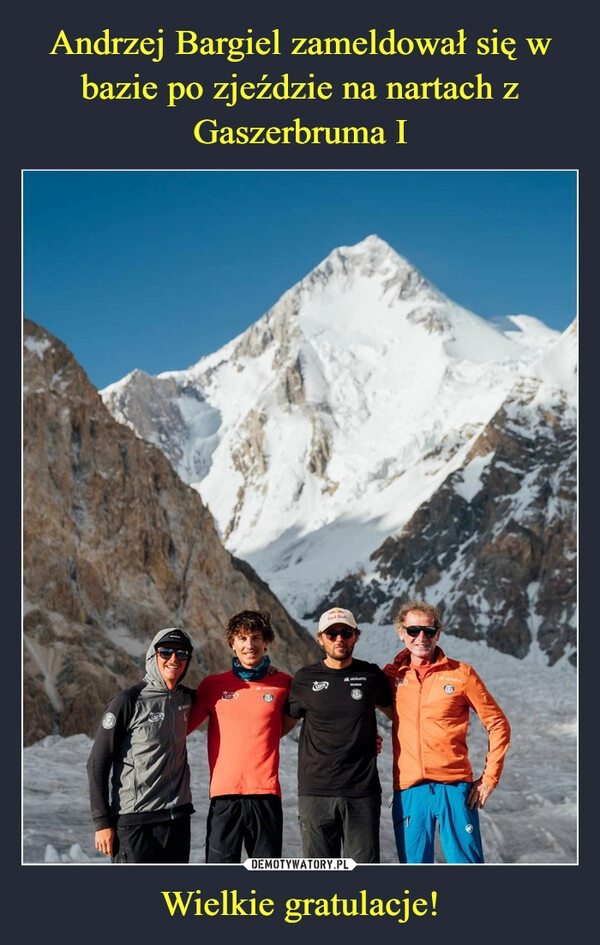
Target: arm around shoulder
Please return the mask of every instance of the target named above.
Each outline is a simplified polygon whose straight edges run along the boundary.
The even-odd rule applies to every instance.
[[[200,725],[204,722],[210,713],[208,693],[208,681],[209,677],[206,677],[197,687],[193,703],[191,708],[187,726],[187,736]]]

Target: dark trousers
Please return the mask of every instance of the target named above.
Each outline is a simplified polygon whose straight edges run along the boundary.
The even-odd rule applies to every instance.
[[[134,863],[188,863],[190,854],[191,830],[189,814],[171,820],[158,823],[132,826],[117,826],[112,861],[117,864]]]
[[[207,820],[206,853],[206,863],[240,863],[243,845],[248,856],[269,857],[280,857],[282,850],[283,818],[281,798],[276,795],[233,795],[211,798]]]
[[[359,797],[298,796],[299,823],[304,857],[349,857],[358,863],[380,863],[380,847],[379,836],[380,828],[381,794]]]

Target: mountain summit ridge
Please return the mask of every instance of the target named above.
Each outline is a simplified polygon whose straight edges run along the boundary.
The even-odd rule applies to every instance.
[[[501,328],[451,301],[377,235],[371,234],[355,245],[337,247],[244,332],[184,371],[169,371],[154,377],[135,372],[100,393],[113,416],[162,449],[183,479],[198,490],[214,516],[227,549],[250,563],[300,619],[326,598],[329,589],[346,575],[369,571],[370,557],[387,537],[397,533],[465,461],[471,446],[514,393],[537,384],[543,358],[564,336],[527,315],[506,316]],[[571,364],[556,386],[572,404],[576,387],[576,352],[567,346],[558,358]],[[573,412],[562,413],[570,425]]]

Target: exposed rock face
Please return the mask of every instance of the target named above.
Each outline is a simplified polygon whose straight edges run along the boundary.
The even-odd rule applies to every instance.
[[[221,635],[229,616],[242,609],[269,609],[277,636],[271,655],[275,665],[290,672],[316,658],[319,650],[311,634],[290,617],[268,587],[248,565],[232,557],[221,545],[211,516],[196,490],[182,483],[163,453],[111,417],[100,397],[65,346],[38,325],[24,321],[24,483],[24,740],[27,745],[49,734],[94,733],[104,704],[117,690],[142,678],[145,649],[158,628],[179,625],[190,633],[196,645],[195,660],[185,680],[194,686],[206,673],[228,669],[231,657]]]
[[[573,664],[576,659],[576,424],[573,408],[559,394],[552,404],[538,398],[535,383],[515,391],[473,444],[460,469],[451,474],[430,500],[421,505],[398,536],[389,536],[372,555],[374,575],[351,575],[336,584],[326,599],[329,605],[350,606],[359,621],[390,623],[403,601],[414,598],[431,600],[440,606],[448,633],[471,639],[485,639],[489,646],[521,658],[528,654],[534,637],[551,666],[565,654]],[[315,618],[322,606],[304,617]]]

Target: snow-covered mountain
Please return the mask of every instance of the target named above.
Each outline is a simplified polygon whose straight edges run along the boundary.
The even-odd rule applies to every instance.
[[[512,520],[523,524],[515,506],[497,501],[503,489],[520,493],[520,511],[534,500],[542,546],[549,516],[561,519],[552,537],[554,571],[575,556],[576,324],[562,334],[523,314],[488,322],[451,301],[381,239],[372,235],[353,247],[339,247],[241,335],[186,370],[151,376],[137,370],[100,393],[113,416],[162,450],[185,482],[197,489],[213,515],[227,549],[250,563],[298,620],[313,616],[334,593],[355,591],[354,604],[370,599],[360,619],[389,623],[391,601],[417,592],[442,605],[461,622],[466,611],[486,611],[485,589],[472,583],[452,600],[446,600],[464,569],[465,554],[485,523],[486,545],[477,549],[477,560]],[[487,579],[496,586],[528,578],[517,607],[524,627],[503,640],[499,612],[476,633],[459,625],[448,631],[470,636],[488,635],[491,644],[521,657],[535,634],[563,632],[563,642],[552,658],[564,654],[574,641],[574,583],[569,577],[568,606],[560,615],[535,615],[549,558],[542,550],[528,575],[490,572]],[[426,537],[430,565],[425,572],[417,566],[424,553],[423,541],[413,539],[403,563],[405,579],[393,587],[371,563],[387,540],[395,540],[429,502],[436,509]],[[439,554],[440,535],[453,535],[454,504],[438,498],[451,494],[462,498],[461,514],[472,517],[446,561],[455,568],[449,572]],[[497,446],[519,426],[520,445],[529,444],[525,467],[498,482],[520,449],[517,444],[504,456]],[[542,467],[545,501],[521,489],[523,475],[539,485]],[[549,476],[559,454],[569,469]],[[500,557],[510,561],[515,551],[504,543]],[[536,447],[553,443],[543,461]],[[564,623],[571,627],[570,643],[564,637]],[[373,607],[373,579],[380,597]],[[486,577],[480,569],[471,573],[480,582]],[[485,498],[486,513],[477,512]]]
[[[392,620],[401,603],[409,597],[427,597],[442,606],[451,633],[470,639],[485,639],[489,645],[521,658],[528,653],[534,639],[552,664],[567,654],[571,663],[576,661],[577,548],[576,543],[576,410],[566,392],[571,384],[575,331],[567,331],[535,367],[535,374],[516,384],[492,419],[473,440],[460,466],[450,473],[431,498],[421,504],[399,534],[389,536],[371,555],[369,569],[339,579],[309,617],[317,618],[326,603],[350,606],[359,619],[381,623]]]

